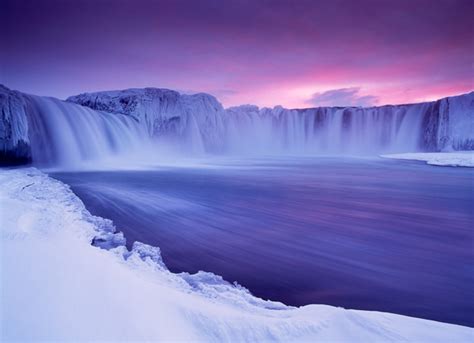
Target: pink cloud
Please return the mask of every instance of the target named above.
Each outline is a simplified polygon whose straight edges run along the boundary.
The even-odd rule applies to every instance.
[[[249,103],[265,106],[283,105],[289,107],[304,107],[312,94],[361,87],[354,99],[339,97],[341,101],[372,103],[376,97],[379,104],[417,101],[434,96],[444,96],[473,90],[473,23],[474,2],[469,0],[433,1],[324,0],[274,1],[270,3],[256,0],[200,1],[156,0],[118,1],[113,7],[106,1],[85,0],[67,4],[59,0],[32,1],[28,0],[3,0],[0,18],[6,34],[0,52],[2,82],[10,87],[33,93],[63,97],[86,91],[152,86],[214,93],[226,106]]]
[[[314,93],[311,98],[306,102],[314,106],[359,106],[366,107],[375,105],[378,101],[378,97],[371,95],[360,95],[360,87],[354,87],[350,88],[346,88],[329,90],[321,93]]]

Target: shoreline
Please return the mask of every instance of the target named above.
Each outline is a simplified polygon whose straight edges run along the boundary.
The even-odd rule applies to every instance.
[[[113,232],[113,224],[110,220],[92,216],[68,186],[33,168],[8,170],[0,169],[1,198],[4,211],[2,230],[2,276],[3,284],[2,302],[9,311],[3,315],[4,328],[2,334],[3,339],[26,339],[31,338],[54,339],[136,339],[237,340],[244,341],[267,340],[331,340],[354,341],[354,336],[361,341],[398,341],[403,339],[421,341],[469,340],[474,338],[474,329],[466,327],[382,312],[351,310],[324,305],[309,305],[297,308],[256,298],[242,287],[231,285],[215,274],[203,272],[191,275],[186,273],[175,274],[168,271],[161,259],[158,248],[136,243],[131,251],[125,250],[123,236]],[[89,244],[95,236],[109,243],[108,250],[100,249]],[[42,314],[46,308],[49,314],[47,320]],[[22,294],[20,299],[13,294]],[[346,331],[349,324],[350,334]]]
[[[422,161],[429,165],[439,166],[462,167],[467,167],[471,168],[474,167],[474,151],[457,151],[453,152],[425,152],[411,153],[389,154],[380,155],[380,157],[384,158],[404,160]]]

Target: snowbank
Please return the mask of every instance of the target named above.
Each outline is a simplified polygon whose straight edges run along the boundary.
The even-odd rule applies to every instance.
[[[111,221],[89,215],[82,203],[65,185],[48,177],[35,169],[0,170],[1,236],[1,284],[0,307],[1,341],[23,340],[143,340],[230,341],[327,341],[368,342],[372,341],[461,342],[474,341],[474,329],[385,313],[348,310],[328,306],[316,305],[295,308],[255,298],[244,288],[228,284],[213,274],[201,272],[195,275],[170,273],[160,258],[159,249],[136,243],[131,252],[125,250],[123,235],[115,234]],[[101,249],[90,244],[93,239],[95,244],[109,249]]]
[[[474,167],[474,151],[460,151],[456,152],[447,152],[425,153],[409,153],[397,154],[381,155],[381,157],[396,159],[414,160],[421,161],[426,161],[426,163],[431,165],[448,166]]]

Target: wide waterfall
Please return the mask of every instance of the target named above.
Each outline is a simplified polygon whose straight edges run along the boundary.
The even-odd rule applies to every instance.
[[[95,109],[132,116],[146,124],[154,141],[165,137],[182,151],[192,154],[257,154],[261,155],[282,154],[334,154],[369,155],[393,152],[468,150],[474,149],[474,93],[424,103],[364,108],[356,107],[326,107],[302,109],[286,109],[279,106],[272,108],[260,108],[250,105],[246,105],[224,109],[217,99],[207,94],[184,95],[166,89],[147,88],[107,92],[87,93],[72,97],[67,100]]]
[[[252,107],[234,108],[227,110],[226,122],[226,147],[230,152],[253,153],[327,154],[368,154],[397,151],[417,151],[422,148],[423,116],[428,105],[421,104],[415,106],[394,108],[390,110],[375,108],[364,109],[360,108],[323,108],[299,110],[287,110],[280,108],[258,110]]]
[[[71,167],[80,166],[83,162],[96,161],[119,155],[133,154],[141,149],[146,143],[147,133],[143,126],[139,124],[137,120],[128,116],[95,111],[83,106],[67,103],[58,99],[26,95],[26,110],[29,126],[29,135],[32,159],[35,164],[47,166],[52,165]]]
[[[382,111],[378,108],[369,109],[349,108],[325,108],[301,110],[287,110],[279,108],[256,111],[250,107],[234,108],[216,114],[222,121],[209,129],[210,122],[201,120],[199,115],[194,113],[183,113],[179,119],[173,128],[169,125],[163,125],[152,134],[157,146],[164,146],[189,155],[216,154],[369,154],[388,152],[419,151],[423,118],[422,114],[428,105],[422,104],[417,106],[401,107],[391,111]],[[51,98],[27,96],[27,108],[32,155],[34,163],[74,166],[86,161],[103,159],[115,155],[141,151],[150,140],[150,128],[140,123],[133,116],[96,111],[85,107]]]
[[[183,95],[173,91],[152,88],[82,94],[63,101],[57,99],[23,94],[0,86],[0,151],[2,163],[23,163],[30,161],[37,165],[75,167],[87,163],[103,162],[118,157],[126,164],[132,159],[140,163],[174,159],[181,153],[188,156],[217,155],[377,155],[383,153],[430,151],[474,150],[474,93],[419,104],[373,107],[369,108],[349,107],[326,107],[302,109],[264,108],[248,105],[224,109],[217,99],[207,94]]]

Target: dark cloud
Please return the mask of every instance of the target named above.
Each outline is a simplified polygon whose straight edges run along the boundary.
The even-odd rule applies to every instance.
[[[359,87],[354,87],[350,88],[346,88],[329,90],[321,93],[316,93],[308,100],[308,104],[319,106],[360,106],[365,107],[372,106],[377,104],[379,100],[377,96],[369,95],[359,95],[360,89]]]

